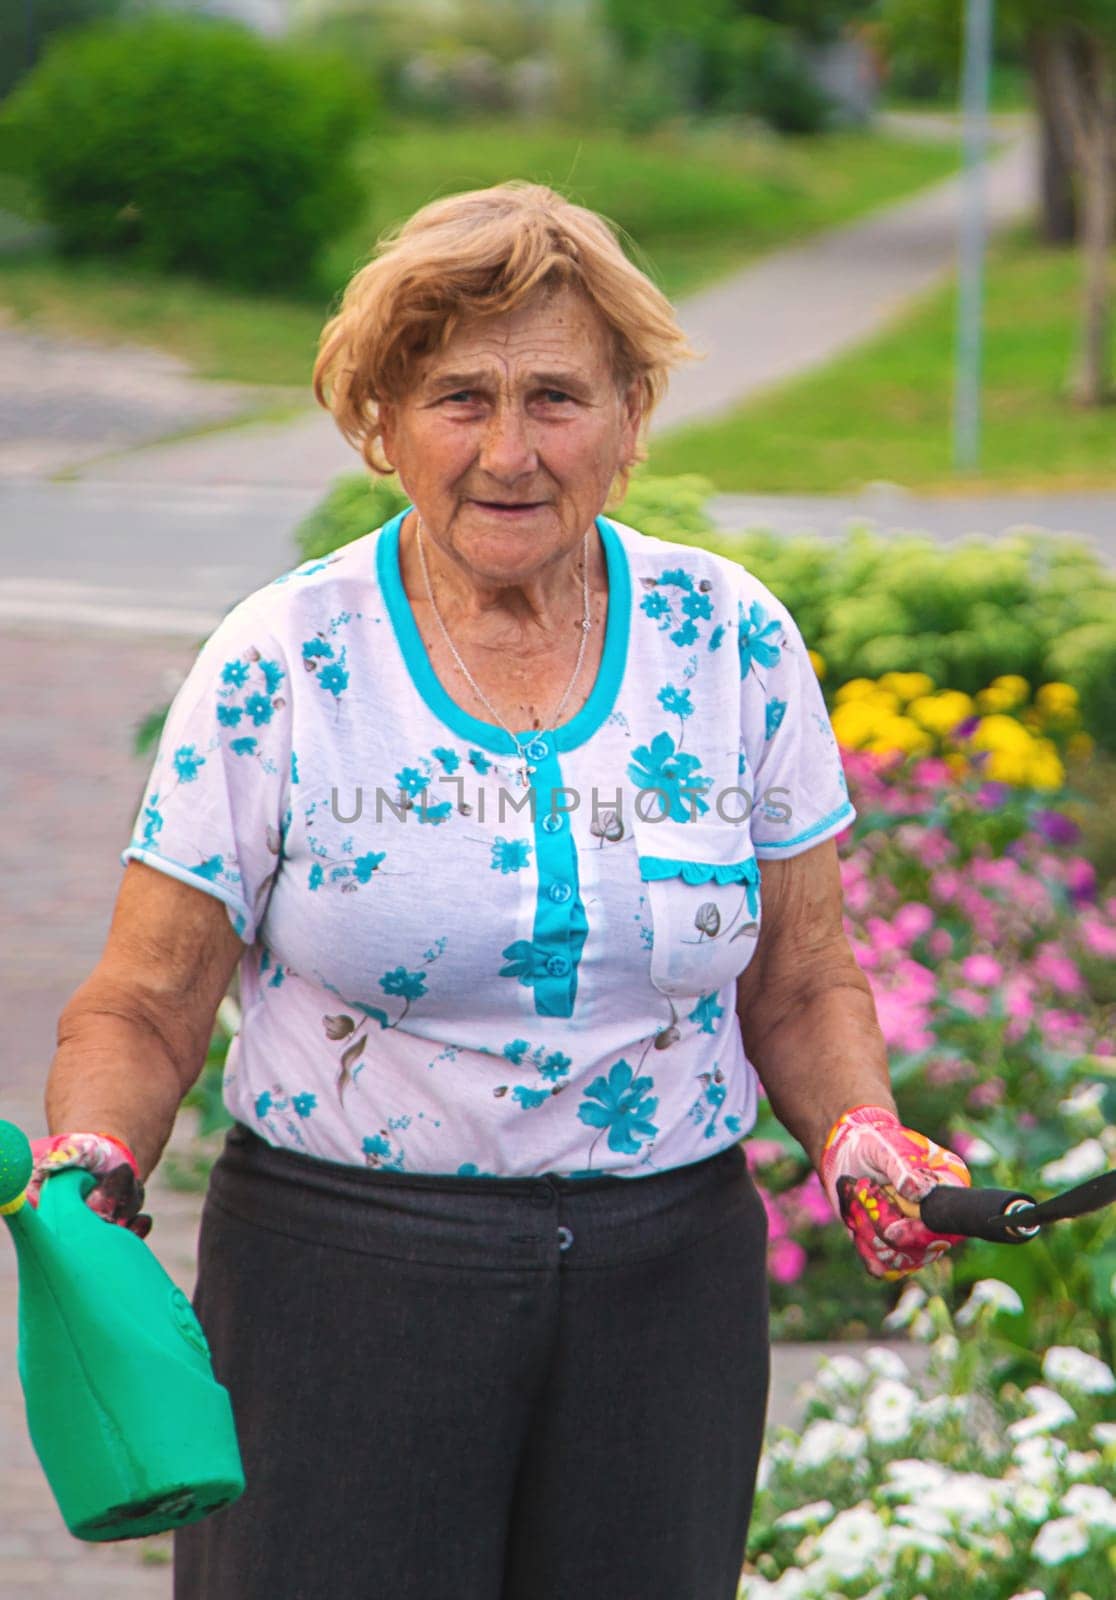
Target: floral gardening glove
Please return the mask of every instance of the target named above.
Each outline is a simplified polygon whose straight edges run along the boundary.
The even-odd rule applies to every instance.
[[[962,1236],[932,1233],[920,1220],[917,1204],[938,1184],[970,1187],[971,1177],[963,1161],[955,1153],[934,1143],[921,1133],[903,1127],[894,1112],[879,1106],[859,1106],[841,1116],[831,1129],[823,1149],[820,1177],[834,1210],[845,1223],[871,1276],[893,1280],[917,1271],[960,1241]]]
[[[152,1216],[141,1211],[144,1199],[144,1189],[135,1157],[125,1144],[111,1135],[85,1132],[76,1132],[45,1137],[31,1142],[33,1169],[27,1192],[27,1200],[37,1208],[43,1181],[64,1168],[82,1167],[97,1175],[97,1182],[86,1197],[86,1204],[105,1220],[128,1228],[141,1239],[146,1237],[152,1226]]]

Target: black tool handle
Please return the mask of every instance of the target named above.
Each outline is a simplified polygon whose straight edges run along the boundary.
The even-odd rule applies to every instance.
[[[989,1188],[975,1188],[939,1185],[922,1200],[919,1208],[922,1221],[927,1228],[936,1233],[962,1235],[1000,1243],[1023,1243],[1037,1232],[1037,1225],[1029,1221],[1027,1208],[1035,1206],[1034,1198],[1020,1191]]]

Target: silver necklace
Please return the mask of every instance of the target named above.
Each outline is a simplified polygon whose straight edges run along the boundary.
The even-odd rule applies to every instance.
[[[520,741],[502,718],[469,670],[450,636],[434,597],[424,551],[421,517],[417,514],[417,546],[429,603],[443,638],[461,672],[477,696],[488,709],[496,723],[509,735],[519,757],[517,776],[521,787],[528,787],[535,768],[528,759],[526,745]],[[583,610],[580,645],[573,674],[554,712],[550,727],[552,732],[557,726],[561,714],[581,671],[591,626],[588,574],[589,531],[584,539],[582,586]]]

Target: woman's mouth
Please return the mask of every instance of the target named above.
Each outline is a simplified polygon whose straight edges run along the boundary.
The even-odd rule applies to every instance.
[[[473,502],[487,512],[510,518],[517,516],[523,516],[541,508],[543,502],[524,502],[508,503],[479,501]]]

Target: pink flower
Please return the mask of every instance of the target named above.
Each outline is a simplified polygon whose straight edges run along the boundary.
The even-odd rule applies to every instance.
[[[940,869],[933,874],[930,881],[930,887],[931,893],[936,900],[947,903],[953,899],[961,886],[961,879],[958,873],[951,869]]]
[[[1057,943],[1050,942],[1040,946],[1033,960],[1032,970],[1039,979],[1066,994],[1077,995],[1085,992],[1085,984],[1075,964]]]
[[[804,1219],[817,1226],[825,1226],[834,1221],[834,1212],[817,1174],[812,1172],[806,1180],[795,1189],[787,1194],[786,1198],[797,1206],[803,1215]]]
[[[772,1278],[781,1285],[796,1282],[801,1276],[805,1268],[807,1259],[806,1252],[800,1244],[789,1238],[778,1238],[768,1248],[768,1269]]]
[[[934,928],[928,939],[928,947],[931,955],[940,960],[949,956],[953,948],[953,936],[946,928]]]
[[[1090,862],[1084,858],[1076,857],[1069,863],[1065,880],[1073,898],[1078,901],[1091,900],[1095,895],[1097,885],[1095,870]]]
[[[950,1135],[949,1144],[950,1148],[960,1156],[962,1160],[966,1160],[969,1152],[976,1142],[975,1137],[963,1131],[955,1131]]]
[[[1003,966],[990,955],[975,953],[966,957],[961,963],[960,972],[967,982],[990,987],[1001,983],[1004,975]]]
[[[1116,927],[1102,920],[1100,916],[1092,912],[1086,912],[1080,917],[1079,928],[1080,936],[1085,947],[1090,953],[1105,958],[1116,958]]]
[[[1033,985],[1028,975],[1017,973],[1008,978],[1003,993],[1005,1008],[1009,1016],[1019,1021],[1029,1022],[1034,1014]]]
[[[892,920],[893,928],[901,940],[908,944],[923,936],[933,927],[933,914],[929,907],[919,902],[909,902],[899,907]]]
[[[1003,1100],[1005,1093],[1005,1085],[1003,1079],[998,1077],[994,1077],[977,1085],[968,1093],[967,1102],[973,1109],[988,1109],[998,1104]]]
[[[950,1002],[962,1010],[975,1017],[982,1017],[986,1015],[989,1009],[989,999],[988,995],[972,989],[959,988],[952,991],[949,995]]]
[[[744,1149],[749,1171],[774,1163],[783,1157],[786,1153],[782,1145],[777,1140],[757,1139],[745,1139]]]
[[[1085,1041],[1086,1019],[1082,1014],[1051,1008],[1039,1016],[1039,1027],[1047,1043],[1072,1051],[1084,1049]]]

